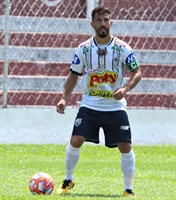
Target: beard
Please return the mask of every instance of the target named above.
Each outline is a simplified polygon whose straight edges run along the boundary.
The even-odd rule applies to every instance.
[[[101,38],[105,38],[109,33],[109,29],[105,28],[105,27],[101,27],[97,32],[99,37]],[[101,31],[102,28],[103,28],[105,30]]]

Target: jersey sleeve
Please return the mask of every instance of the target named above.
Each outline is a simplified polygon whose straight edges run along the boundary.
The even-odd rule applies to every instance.
[[[83,49],[79,46],[76,51],[74,55],[70,69],[70,71],[74,72],[72,73],[77,73],[78,75],[82,75],[83,71],[84,64],[83,55]]]
[[[124,63],[127,68],[131,71],[133,71],[137,69],[138,67],[139,69],[139,64],[137,60],[136,56],[132,49],[128,46],[129,47],[125,48],[124,53]]]

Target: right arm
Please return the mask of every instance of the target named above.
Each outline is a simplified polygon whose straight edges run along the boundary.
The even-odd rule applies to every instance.
[[[66,100],[70,95],[76,85],[78,78],[79,75],[74,73],[70,72],[68,76],[64,87],[64,92],[63,90],[62,96],[59,102],[57,103],[56,108],[58,113],[62,114],[66,113],[64,112],[66,103],[65,102]]]

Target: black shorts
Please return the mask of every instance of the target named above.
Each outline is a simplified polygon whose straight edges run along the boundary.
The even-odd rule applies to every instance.
[[[131,131],[127,114],[124,110],[114,111],[98,111],[90,109],[85,107],[80,107],[79,111],[75,120],[72,135],[79,135],[85,137],[87,142],[99,143],[99,132],[100,128],[102,128],[104,132],[105,140],[105,144],[106,146],[111,148],[113,147],[117,147],[117,143],[122,142],[130,142],[131,144]]]

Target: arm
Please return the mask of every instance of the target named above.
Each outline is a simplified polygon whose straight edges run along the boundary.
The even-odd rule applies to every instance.
[[[69,96],[73,90],[76,85],[78,79],[78,75],[74,73],[70,72],[68,76],[64,87],[64,92],[63,90],[62,96],[59,102],[57,103],[56,108],[58,113],[62,114],[66,113],[64,112],[66,103],[65,102],[66,100]]]
[[[137,68],[137,69],[131,72],[131,76],[129,80],[122,88],[118,88],[118,89],[114,91],[113,97],[117,100],[119,100],[123,98],[124,96],[125,98],[126,93],[135,87],[141,79],[142,77],[141,71],[140,68]]]

